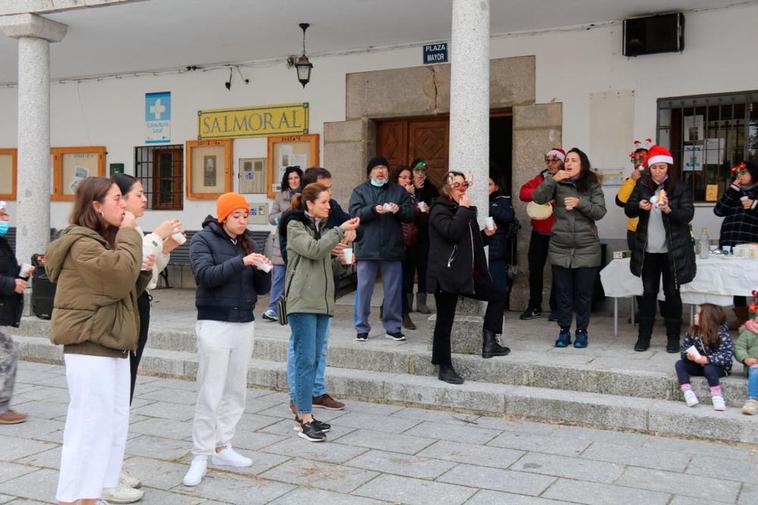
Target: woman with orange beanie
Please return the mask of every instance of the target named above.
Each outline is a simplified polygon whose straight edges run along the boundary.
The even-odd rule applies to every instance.
[[[196,329],[198,353],[198,395],[193,424],[193,461],[182,482],[187,486],[197,486],[207,472],[208,457],[214,466],[249,467],[252,461],[236,452],[231,444],[237,424],[245,408],[248,364],[252,353],[254,330],[253,312],[258,296],[270,290],[271,260],[256,252],[253,241],[247,227],[250,210],[248,202],[238,193],[232,192],[221,195],[216,202],[217,218],[209,216],[205,219],[202,230],[193,236],[190,245],[191,266],[197,284],[196,297],[197,316]]]

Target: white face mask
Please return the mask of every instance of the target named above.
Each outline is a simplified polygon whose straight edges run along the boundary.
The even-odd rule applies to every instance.
[[[371,184],[376,187],[381,187],[387,183],[386,179],[379,180],[372,178],[371,177],[370,182]]]

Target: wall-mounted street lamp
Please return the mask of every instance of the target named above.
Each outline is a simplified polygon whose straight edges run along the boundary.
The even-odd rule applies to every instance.
[[[306,55],[305,42],[305,34],[308,27],[310,26],[309,23],[300,23],[299,25],[303,32],[303,51],[300,57],[290,56],[287,61],[289,67],[295,66],[298,79],[304,88],[310,80],[310,75],[313,67]]]

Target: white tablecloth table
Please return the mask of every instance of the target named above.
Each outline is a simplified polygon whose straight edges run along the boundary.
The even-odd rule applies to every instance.
[[[752,291],[758,288],[758,260],[751,258],[740,258],[732,256],[711,255],[706,259],[697,258],[697,273],[693,281],[680,287],[682,302],[693,305],[708,303],[724,306],[732,305],[734,296],[751,296]],[[618,298],[643,295],[642,279],[630,273],[630,258],[613,260],[601,270],[600,275],[605,295],[614,298],[614,336],[618,335]],[[663,299],[663,288],[659,292],[659,298]]]

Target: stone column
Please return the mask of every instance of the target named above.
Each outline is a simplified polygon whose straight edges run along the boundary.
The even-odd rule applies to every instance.
[[[490,94],[490,41],[490,23],[489,0],[453,0],[452,12],[451,62],[449,169],[473,174],[474,185],[470,193],[473,203],[478,209],[478,217],[481,226],[488,212],[489,140]]]
[[[33,253],[44,252],[49,241],[50,217],[50,88],[49,43],[61,41],[66,34],[67,26],[33,14],[19,14],[0,18],[0,28],[9,37],[18,39],[18,177],[16,219],[16,253],[19,261],[28,262]]]
[[[489,138],[490,97],[489,23],[489,0],[453,0],[452,11],[451,60],[450,71],[450,123],[449,146],[449,169],[473,175],[474,186],[468,191],[472,201],[478,210],[478,219],[481,227],[488,214]],[[457,308],[455,320],[451,333],[451,346],[454,353],[481,353],[484,303],[460,297]]]

